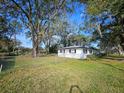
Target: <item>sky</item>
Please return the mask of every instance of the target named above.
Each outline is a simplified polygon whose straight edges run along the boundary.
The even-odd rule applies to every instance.
[[[79,25],[84,23],[84,18],[83,20],[84,13],[86,10],[85,5],[77,3],[75,3],[74,7],[75,5],[74,12],[70,14],[67,14],[67,20],[68,20],[79,29]],[[19,33],[21,34],[17,35],[17,39],[21,41],[22,43],[21,47],[22,46],[27,47],[29,48],[32,48],[32,43],[30,39],[26,37],[24,32],[26,32],[26,29],[25,31],[21,31],[24,33]],[[82,33],[83,34],[87,36],[89,34],[83,31],[81,31]],[[94,46],[96,46],[95,43]]]
[[[21,41],[22,45],[21,43],[21,46],[29,48],[32,48],[32,43],[30,39],[26,37],[24,33],[25,32],[24,30],[22,34],[21,32],[18,36],[17,34],[17,39]]]

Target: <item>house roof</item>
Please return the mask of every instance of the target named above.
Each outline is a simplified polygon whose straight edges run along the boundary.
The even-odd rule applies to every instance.
[[[72,49],[83,48],[90,49],[94,49],[92,47],[88,47],[80,46],[71,46],[67,47],[59,48],[60,49]]]

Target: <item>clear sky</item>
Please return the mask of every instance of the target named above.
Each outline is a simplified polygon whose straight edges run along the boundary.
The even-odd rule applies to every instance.
[[[25,36],[24,31],[22,31],[24,32],[17,35],[17,39],[21,41],[22,45],[20,46],[29,47],[27,48],[32,48],[32,43],[30,39]]]

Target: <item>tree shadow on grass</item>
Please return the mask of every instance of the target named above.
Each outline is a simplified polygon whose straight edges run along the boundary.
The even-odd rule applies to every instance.
[[[124,62],[124,57],[114,57],[108,56],[110,57],[104,57],[104,59],[108,59],[118,61]]]
[[[5,71],[14,67],[15,65],[15,56],[2,56],[4,57],[0,57],[0,67],[2,64],[2,70],[0,71]]]
[[[119,68],[107,63],[101,63],[103,64],[113,68],[118,70],[124,72],[124,69]]]

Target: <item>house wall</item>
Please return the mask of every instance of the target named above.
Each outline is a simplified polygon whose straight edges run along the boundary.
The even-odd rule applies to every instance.
[[[61,54],[59,49],[58,51],[58,56],[61,57],[75,58],[78,59],[85,59],[87,56],[88,55],[83,52],[83,49],[80,48],[76,49],[76,53],[71,53],[70,54],[69,49],[65,49],[65,54],[62,48],[62,52]]]

